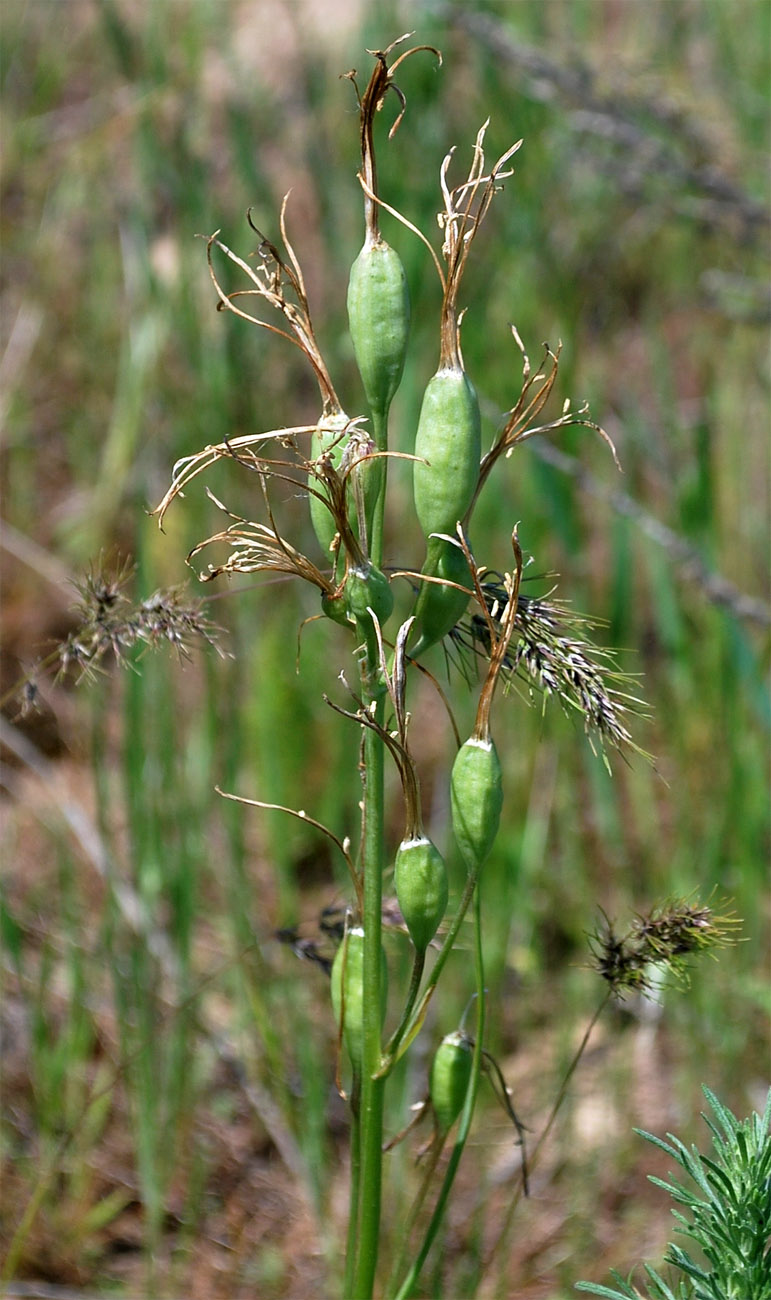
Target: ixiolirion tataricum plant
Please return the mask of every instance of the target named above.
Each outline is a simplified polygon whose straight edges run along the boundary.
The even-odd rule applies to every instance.
[[[504,800],[503,775],[490,727],[497,686],[519,678],[544,699],[555,695],[565,711],[577,713],[604,756],[608,747],[635,749],[626,719],[640,707],[609,654],[585,641],[588,620],[570,614],[557,599],[523,594],[522,524],[508,523],[510,569],[501,573],[480,564],[469,541],[472,511],[491,470],[531,436],[583,424],[609,439],[585,412],[566,403],[557,419],[541,417],[555,383],[559,356],[548,348],[534,370],[515,329],[511,332],[524,361],[522,388],[488,450],[484,451],[478,399],[462,358],[460,293],[464,271],[492,200],[508,176],[517,141],[488,170],[484,150],[486,124],[477,132],[467,177],[451,185],[452,150],[442,162],[440,174],[442,252],[379,195],[373,127],[377,112],[391,96],[399,106],[391,137],[402,120],[406,101],[393,80],[402,62],[420,50],[439,59],[438,52],[422,45],[396,54],[405,37],[373,55],[373,72],[363,93],[350,73],[359,106],[366,238],[352,268],[347,298],[351,338],[369,409],[347,415],[317,343],[301,266],[288,235],[286,198],[279,219],[280,244],[260,233],[256,256],[242,259],[213,234],[208,242],[209,269],[220,307],[289,341],[302,351],[319,385],[317,421],[232,438],[180,460],[157,512],[161,523],[172,501],[209,466],[226,459],[252,472],[258,519],[238,517],[212,498],[229,520],[224,528],[197,545],[187,559],[218,543],[230,552],[200,575],[205,582],[224,574],[269,572],[299,577],[319,589],[321,616],[339,626],[340,645],[357,677],[343,701],[327,701],[351,729],[351,745],[361,745],[362,817],[357,849],[298,810],[285,809],[326,833],[346,862],[352,886],[348,922],[332,972],[332,1006],[339,1046],[338,1080],[349,1101],[351,1126],[351,1195],[343,1295],[363,1300],[372,1295],[377,1269],[383,1163],[383,1103],[392,1069],[423,1029],[426,1011],[469,908],[474,926],[473,1031],[462,1028],[439,1043],[425,1109],[435,1113],[429,1167],[403,1235],[405,1250],[393,1273],[391,1295],[409,1296],[440,1225],[471,1122],[481,1074],[486,1073],[523,1139],[504,1081],[486,1052],[482,896],[486,860],[495,840]],[[427,384],[411,451],[415,512],[426,550],[416,559],[384,555],[390,408],[408,356],[409,304],[402,262],[380,233],[379,209],[386,208],[425,243],[442,283],[438,368]],[[449,916],[446,864],[424,825],[418,770],[409,745],[408,687],[425,651],[445,639],[467,678],[471,664],[485,665],[475,727],[457,753],[449,775],[454,846],[466,872],[462,898]],[[413,953],[412,976],[392,1025],[385,1020],[388,955],[382,939],[383,875],[391,862],[404,931]],[[316,550],[310,557],[284,536],[275,517],[272,486],[289,484],[308,496]],[[384,771],[393,762],[401,780],[405,828],[399,845],[385,840]],[[433,1193],[443,1147],[457,1124],[456,1136],[426,1226],[420,1212]],[[225,289],[215,262],[219,253],[246,277],[242,288]],[[410,1246],[410,1228],[423,1223],[421,1242]],[[397,586],[402,619],[391,631]]]

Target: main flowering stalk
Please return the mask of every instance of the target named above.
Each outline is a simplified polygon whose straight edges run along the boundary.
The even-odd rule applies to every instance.
[[[341,853],[350,874],[353,895],[345,934],[331,967],[331,994],[338,1042],[337,1084],[349,1103],[351,1127],[351,1193],[344,1282],[345,1300],[372,1300],[378,1268],[385,1090],[389,1074],[423,1028],[427,1010],[469,908],[474,908],[475,1034],[452,1059],[464,1076],[453,1080],[451,1108],[438,1102],[436,1140],[443,1143],[456,1123],[459,1132],[422,1244],[397,1287],[400,1298],[410,1295],[437,1233],[470,1128],[481,1072],[488,1072],[480,887],[499,824],[503,800],[502,768],[491,736],[490,717],[497,684],[518,675],[580,714],[601,743],[631,745],[623,715],[634,702],[602,653],[587,650],[558,603],[521,595],[523,557],[514,528],[512,572],[500,575],[477,564],[467,537],[474,505],[494,465],[533,435],[572,425],[597,426],[567,406],[552,423],[534,425],[557,377],[557,355],[548,350],[535,374],[523,352],[523,387],[493,444],[483,456],[479,404],[461,355],[459,291],[469,252],[519,141],[487,169],[483,149],[486,125],[479,130],[466,180],[449,186],[450,152],[440,170],[444,266],[424,236],[444,288],[439,329],[439,367],[425,391],[412,457],[415,513],[427,548],[422,568],[393,573],[382,560],[389,410],[404,366],[409,318],[405,278],[398,256],[381,234],[372,121],[390,91],[402,105],[391,136],[405,108],[392,74],[412,49],[388,64],[397,42],[374,55],[375,67],[359,103],[366,236],[347,285],[350,333],[370,413],[350,419],[341,404],[315,336],[302,270],[288,238],[285,200],[281,211],[279,244],[261,235],[256,261],[245,261],[212,235],[208,246],[210,271],[220,306],[299,347],[319,386],[320,414],[316,422],[234,437],[180,460],[158,512],[161,524],[168,507],[200,473],[226,457],[251,471],[268,522],[237,517],[209,494],[229,523],[192,549],[188,561],[213,544],[227,544],[229,555],[200,574],[203,580],[257,571],[300,577],[320,594],[320,616],[335,624],[358,668],[355,690],[341,676],[353,708],[327,702],[354,723],[361,740],[362,821],[358,850],[300,809],[282,809],[325,834]],[[418,773],[408,742],[407,680],[416,658],[449,636],[456,662],[479,657],[487,661],[474,730],[462,746],[453,720],[458,747],[449,787],[453,838],[467,875],[460,900],[449,917],[445,860],[424,827]],[[413,972],[385,1038],[387,962],[383,944],[383,882],[387,848],[384,791],[386,755],[394,764],[403,788],[404,833],[392,857],[401,941],[410,946]],[[284,537],[273,515],[271,486],[307,495],[317,552],[311,559]],[[392,644],[386,627],[394,609],[392,580],[409,577],[414,601]],[[246,276],[247,287],[228,292],[214,270],[213,255],[224,256]],[[266,305],[283,317],[280,328],[255,314]],[[442,1146],[436,1146],[429,1167],[432,1177]]]
[[[362,856],[364,948],[363,975],[364,1023],[359,1125],[359,1153],[360,1169],[358,1207],[350,1206],[358,1225],[352,1295],[366,1297],[372,1294],[378,1255],[381,1206],[383,1123],[385,1078],[380,1077],[381,1049],[381,1027],[382,879],[385,862],[384,793],[384,744],[375,730],[367,729],[364,738],[364,827]],[[374,707],[373,719],[382,727],[385,697],[382,691],[370,697]],[[369,676],[371,665],[366,665],[365,674]]]

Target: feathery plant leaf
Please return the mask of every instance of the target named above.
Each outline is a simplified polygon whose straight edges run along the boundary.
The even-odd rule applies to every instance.
[[[651,1267],[645,1265],[653,1300],[771,1300],[771,1089],[763,1115],[755,1113],[741,1122],[704,1086],[703,1090],[717,1122],[702,1114],[713,1135],[714,1159],[700,1153],[696,1147],[689,1149],[676,1137],[668,1133],[669,1142],[641,1130],[634,1131],[675,1159],[696,1185],[696,1190],[673,1178],[669,1181],[650,1175],[649,1181],[669,1192],[675,1202],[688,1208],[689,1217],[673,1209],[681,1234],[690,1238],[701,1250],[710,1268],[704,1269],[683,1247],[671,1242],[664,1260],[685,1275],[675,1294]],[[576,1289],[615,1300],[628,1300],[643,1295],[612,1270],[618,1289],[586,1282],[576,1283]]]

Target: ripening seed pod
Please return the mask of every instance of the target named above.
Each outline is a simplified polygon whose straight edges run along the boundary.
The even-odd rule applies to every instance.
[[[406,279],[399,255],[380,235],[368,232],[364,244],[351,269],[347,301],[350,333],[359,370],[372,415],[372,432],[377,451],[387,451],[387,420],[391,402],[401,380],[407,348],[410,312]],[[361,488],[368,539],[376,544],[376,507],[385,485],[386,461],[382,456],[374,456],[356,469]]]
[[[364,1019],[363,985],[364,929],[358,926],[348,930],[336,953],[331,972],[331,997],[335,1019],[338,1026],[343,1017],[343,1039],[354,1069],[361,1070],[363,1055]],[[385,954],[381,946],[381,1026],[384,1021],[387,997],[387,968]]]
[[[399,255],[382,237],[368,235],[351,269],[347,297],[350,336],[367,399],[374,416],[384,420],[401,379],[406,355],[410,316],[409,299],[406,278]]]
[[[429,1092],[438,1131],[443,1136],[447,1133],[461,1112],[467,1093],[471,1077],[473,1056],[473,1046],[471,1040],[461,1031],[456,1030],[444,1037],[434,1057],[430,1071]]]
[[[396,854],[394,880],[397,900],[415,948],[420,953],[424,952],[435,935],[446,911],[448,896],[448,880],[444,860],[435,845],[423,835],[416,838],[402,841]]]
[[[464,371],[456,366],[443,366],[430,380],[423,398],[414,451],[417,458],[413,472],[414,501],[418,518],[425,537],[433,533],[455,534],[457,523],[463,520],[471,504],[478,480],[481,452],[481,423],[478,399],[473,385]]]
[[[455,586],[426,582],[422,583],[415,608],[415,626],[416,638],[410,652],[412,657],[417,658],[431,646],[442,640],[461,619],[468,605],[469,597],[468,591],[472,584],[468,562],[460,546],[446,537],[433,537],[429,539],[427,556],[423,571],[448,583],[457,584],[468,589],[462,592]]]
[[[394,599],[390,583],[384,573],[374,565],[368,563],[366,568],[351,568],[348,574],[344,590],[344,598],[347,612],[359,622],[365,621],[371,625],[368,609],[373,610],[381,626],[388,620],[393,609]]]
[[[503,800],[502,775],[501,765],[495,745],[491,740],[485,741],[472,736],[460,748],[454,762],[451,779],[451,809],[454,836],[469,872],[478,871],[488,857],[498,831]]]

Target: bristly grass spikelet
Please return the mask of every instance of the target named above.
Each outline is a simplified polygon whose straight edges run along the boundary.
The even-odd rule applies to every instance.
[[[611,921],[606,917],[590,939],[594,967],[616,997],[623,998],[629,993],[650,991],[656,983],[655,971],[669,971],[681,984],[688,985],[690,960],[707,952],[713,952],[737,942],[741,920],[731,912],[717,913],[712,906],[685,899],[675,899],[655,907],[647,914],[639,914],[625,933],[618,937]]]
[[[93,680],[111,664],[135,669],[141,654],[169,646],[183,659],[189,659],[196,646],[206,645],[224,657],[220,642],[222,629],[206,615],[204,600],[190,597],[183,585],[160,590],[137,602],[127,593],[134,574],[134,565],[127,557],[108,560],[101,557],[83,576],[72,583],[79,597],[72,610],[75,628],[34,664],[21,680],[15,683],[0,700],[0,705],[17,698],[20,717],[34,711],[39,694],[39,682],[47,672],[53,672],[57,680],[73,677],[78,682]]]
[[[556,699],[567,716],[581,716],[590,743],[598,742],[607,766],[606,746],[652,759],[634,740],[630,728],[633,717],[648,717],[647,705],[635,693],[637,678],[620,670],[615,653],[586,639],[586,632],[603,625],[601,621],[572,611],[566,603],[551,596],[533,597],[520,591],[514,628],[501,669],[501,677],[509,688],[517,681],[525,687],[526,697],[540,696],[544,705],[550,696]],[[489,620],[477,609],[451,630],[450,643],[463,654],[488,658],[490,643]],[[481,584],[486,608],[494,626],[500,625],[500,615],[508,599],[500,575],[487,570]]]

